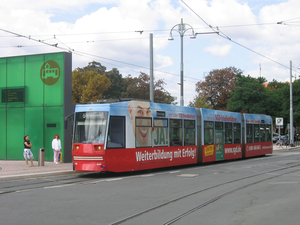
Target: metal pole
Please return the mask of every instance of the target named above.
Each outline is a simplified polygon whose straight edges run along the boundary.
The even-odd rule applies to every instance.
[[[154,102],[154,90],[153,73],[153,35],[154,34],[150,33],[150,101],[153,102]]]
[[[180,74],[181,78],[180,76],[181,81],[180,83],[181,87],[180,96],[181,94],[180,99],[180,106],[184,106],[183,91],[183,36],[185,35],[181,34],[180,37],[181,35],[181,59],[180,70],[181,70]]]
[[[294,146],[294,142],[293,127],[293,96],[292,79],[292,61],[290,61],[290,146],[292,147]]]
[[[175,30],[180,34],[181,40],[181,55],[180,72],[180,106],[184,106],[183,91],[184,87],[183,80],[183,37],[186,31],[191,30],[192,32],[192,36],[189,37],[192,38],[196,38],[194,31],[194,30],[191,25],[184,23],[183,24],[183,20],[181,17],[181,23],[174,26],[172,28],[170,32],[170,38],[169,36],[168,40],[174,40],[172,36],[172,33],[173,29],[177,29]]]

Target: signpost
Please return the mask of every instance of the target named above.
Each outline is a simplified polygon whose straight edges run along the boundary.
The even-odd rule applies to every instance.
[[[280,128],[279,129],[279,140],[282,140],[280,139],[281,131],[280,133],[281,125],[283,128],[283,118],[276,118],[276,127]]]

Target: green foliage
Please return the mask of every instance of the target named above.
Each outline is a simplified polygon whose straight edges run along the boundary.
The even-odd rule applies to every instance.
[[[211,109],[211,105],[209,101],[206,96],[204,96],[200,94],[198,96],[194,97],[193,101],[189,103],[188,107],[202,108]]]
[[[300,125],[300,80],[298,80],[293,83],[293,101],[294,117],[294,124],[298,125],[299,127]]]
[[[109,71],[104,71],[107,69],[98,62],[93,61],[88,64],[88,66],[74,70],[72,74],[72,99],[73,103],[84,103],[104,99],[132,98],[150,100],[150,79],[149,75],[142,73],[137,77],[134,78],[129,75],[124,78],[122,76],[116,68]],[[154,82],[154,101],[159,103],[176,104],[176,98],[170,95],[162,86],[166,83],[161,79]]]
[[[196,84],[196,89],[197,95],[194,99],[189,105],[197,105],[203,108],[211,108],[221,110],[225,110],[227,106],[228,99],[231,97],[231,93],[235,87],[236,75],[242,73],[241,70],[234,67],[230,67],[222,69],[217,69],[210,71],[208,75],[206,76],[204,81],[198,82]],[[208,99],[210,103],[210,107],[206,104]]]
[[[82,68],[78,68],[76,69],[82,72],[89,71],[96,71],[97,73],[102,75],[105,74],[106,68],[107,67],[102,66],[101,63],[94,61],[90,62],[87,64],[89,65]]]
[[[231,97],[228,102],[227,109],[229,111],[249,113],[261,113],[265,114],[267,110],[266,109],[266,105],[267,93],[265,88],[262,84],[267,80],[264,78],[253,78],[249,76],[245,76],[237,73],[236,87],[235,87]]]
[[[123,96],[124,97],[129,98],[142,99],[149,100],[150,98],[150,76],[142,72],[139,76],[134,78],[129,75],[125,78],[124,77],[124,81],[126,86],[126,91]],[[158,103],[175,104],[177,103],[175,102],[176,98],[170,95],[170,93],[166,91],[162,86],[166,83],[161,79],[157,81],[154,81],[154,101]]]
[[[95,101],[102,99],[102,93],[106,91],[110,85],[110,81],[109,80],[105,75],[100,75],[97,71],[83,70],[79,70],[77,69],[73,71],[72,76],[72,99],[73,103],[83,103]]]
[[[117,99],[121,98],[126,90],[126,86],[122,77],[122,76],[116,68],[113,68],[111,71],[105,72],[106,77],[107,76],[111,83],[111,85],[108,89],[108,90],[103,93],[103,99]]]

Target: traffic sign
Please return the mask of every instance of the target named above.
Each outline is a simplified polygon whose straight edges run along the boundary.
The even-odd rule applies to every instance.
[[[276,118],[276,126],[283,126],[283,118]]]

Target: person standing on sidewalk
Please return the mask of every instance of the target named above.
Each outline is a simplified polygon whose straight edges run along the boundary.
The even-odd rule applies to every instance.
[[[31,166],[35,166],[33,164],[33,155],[31,151],[32,144],[29,139],[29,135],[25,135],[24,138],[24,150],[23,155],[25,159],[27,167],[28,165],[29,167],[28,163],[28,159],[32,160],[31,161]]]
[[[59,163],[58,160],[59,155],[61,148],[61,144],[60,137],[57,133],[54,137],[53,141],[52,142],[52,148],[54,152],[54,163],[58,164]]]

